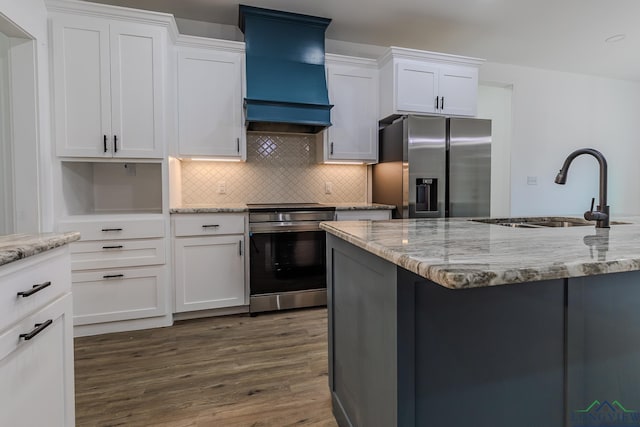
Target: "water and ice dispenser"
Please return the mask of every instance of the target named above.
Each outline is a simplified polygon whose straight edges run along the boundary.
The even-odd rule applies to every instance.
[[[438,178],[416,178],[416,199],[415,208],[416,212],[434,212],[438,211]]]

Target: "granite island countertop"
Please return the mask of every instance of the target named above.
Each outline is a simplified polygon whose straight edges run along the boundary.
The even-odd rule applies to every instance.
[[[65,233],[50,233],[28,234],[16,234],[0,236],[0,266],[44,252],[64,245],[76,241],[80,239],[80,232],[67,232]]]
[[[562,228],[515,228],[492,224],[476,222],[461,218],[392,220],[371,222],[343,221],[322,223],[321,227],[329,233],[412,272],[450,289],[459,289],[499,285],[640,270],[640,216],[625,216],[612,218],[629,224],[612,225],[610,229],[596,229],[594,225]]]

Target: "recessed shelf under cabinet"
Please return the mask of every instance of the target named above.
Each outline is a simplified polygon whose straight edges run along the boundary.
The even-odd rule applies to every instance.
[[[62,187],[65,215],[117,214],[142,213],[162,213],[162,163],[106,162],[62,162]]]

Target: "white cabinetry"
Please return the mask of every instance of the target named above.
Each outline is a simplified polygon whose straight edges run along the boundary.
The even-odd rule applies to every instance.
[[[75,230],[81,232],[82,240],[71,244],[72,276],[74,299],[74,325],[88,325],[119,321],[124,321],[164,316],[168,314],[167,291],[165,220],[161,215],[136,215],[136,218],[110,217],[63,221],[58,225],[61,231]]]
[[[0,412],[0,426],[75,426],[74,398],[73,341],[71,312],[70,275],[69,253],[67,247],[62,247],[18,261],[0,267],[0,353],[0,394],[3,408]],[[51,284],[27,297],[16,297],[17,292],[32,290],[32,286],[49,282]]]
[[[51,13],[55,136],[58,156],[145,158],[162,158],[164,154],[164,83],[166,44],[166,30],[158,26],[107,19],[84,15],[74,15]]]
[[[178,43],[178,156],[183,157],[202,157],[246,159],[244,123],[242,103],[244,66],[244,43],[204,39],[197,37],[180,36]]]
[[[462,116],[476,116],[477,106],[478,67],[483,61],[478,59],[407,49],[392,47],[380,59],[380,97],[381,119],[396,114],[436,114]]]
[[[244,234],[246,218],[245,214],[235,214],[178,214],[172,216],[174,240],[175,302],[175,312],[181,312],[239,306],[246,304],[245,275],[245,238]]]
[[[337,210],[336,212],[335,219],[339,221],[368,220],[387,220],[391,219],[391,210],[370,210]]]
[[[367,59],[346,57],[327,54],[326,58],[327,80],[330,101],[334,106],[331,110],[331,118],[332,126],[326,130],[322,152],[318,155],[324,162],[341,161],[355,161],[369,163],[375,163],[378,159],[378,74],[376,61]]]

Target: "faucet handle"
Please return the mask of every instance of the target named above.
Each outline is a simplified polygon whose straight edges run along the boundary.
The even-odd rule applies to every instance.
[[[592,197],[590,209],[590,210],[588,211],[593,212],[594,208],[595,199],[596,198]]]

